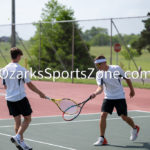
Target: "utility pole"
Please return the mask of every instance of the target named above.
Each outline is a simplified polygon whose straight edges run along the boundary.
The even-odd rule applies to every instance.
[[[15,24],[15,0],[12,0],[12,27],[11,40],[11,47],[15,47],[16,45],[16,37]]]

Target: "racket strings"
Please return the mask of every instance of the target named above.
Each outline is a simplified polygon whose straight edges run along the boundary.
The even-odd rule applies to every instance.
[[[83,107],[91,98],[90,96],[89,98],[82,102],[78,104],[72,105],[69,107],[67,107],[65,111],[64,111],[62,116],[65,121],[71,121],[78,117],[81,112]]]
[[[76,106],[77,104],[73,101],[69,99],[63,98],[65,99],[63,99],[59,102],[59,106],[64,113],[65,111],[65,113],[70,115],[74,114],[78,112],[78,108],[77,110],[78,107]],[[67,109],[70,108],[72,109]],[[73,106],[75,107],[72,107]]]
[[[63,117],[65,119],[63,120],[69,121],[73,120],[75,118],[79,115],[79,113],[71,114],[67,114],[65,113]]]
[[[79,115],[80,111],[80,107],[76,105],[77,106],[72,106],[65,111],[63,115],[64,120],[69,121],[73,120],[75,118]]]

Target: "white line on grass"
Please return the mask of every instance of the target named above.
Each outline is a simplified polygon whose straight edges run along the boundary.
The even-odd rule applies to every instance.
[[[58,147],[62,149],[71,150],[76,150],[76,149],[62,146],[61,145],[57,145],[50,143],[39,141],[34,140],[26,138],[25,139],[25,140],[35,143],[47,145],[55,147]],[[12,137],[12,135],[1,133],[0,134],[1,135],[9,137]]]
[[[54,122],[40,123],[30,124],[30,126],[34,126],[47,125],[51,125],[56,124],[54,125],[58,124],[62,124],[75,123],[90,122],[99,121],[99,119],[92,119],[90,120],[80,120],[67,122],[67,121]],[[130,117],[134,119],[135,117],[135,119],[138,118],[149,118],[150,116],[132,116],[134,117]],[[118,117],[116,118],[112,118],[106,119],[109,121],[114,120],[118,120],[122,119]],[[9,125],[5,126],[0,126],[0,128],[6,128],[15,127],[12,125]]]

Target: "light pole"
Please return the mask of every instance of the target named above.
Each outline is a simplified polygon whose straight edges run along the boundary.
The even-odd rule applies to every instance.
[[[11,47],[15,47],[16,45],[16,37],[15,24],[15,0],[12,0],[12,20],[11,33]]]

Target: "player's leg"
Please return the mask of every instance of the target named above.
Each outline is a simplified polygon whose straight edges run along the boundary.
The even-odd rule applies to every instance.
[[[107,112],[101,112],[100,121],[100,136],[103,137],[104,137],[106,128],[106,121],[108,114]]]
[[[31,148],[25,144],[24,140],[23,139],[23,133],[25,132],[29,125],[31,121],[31,115],[27,116],[24,116],[24,120],[21,124],[20,123],[22,121],[19,121],[19,117],[21,119],[21,117],[18,116],[18,117],[15,117],[16,124],[17,124],[15,129],[16,129],[17,132],[15,137],[14,135],[11,139],[12,142],[15,143],[16,147],[17,145],[17,148],[22,150],[26,149],[30,150],[33,148]],[[18,125],[20,124],[20,126]],[[18,128],[19,126],[19,130]]]
[[[22,116],[23,114],[24,119],[18,131],[18,135],[22,136],[21,137],[21,146],[25,149],[31,150],[32,148],[27,145],[24,141],[23,136],[24,133],[27,129],[28,128],[31,121],[32,108],[31,107],[29,102],[27,98],[25,97],[21,103],[20,104],[20,105],[22,109],[20,109]]]
[[[21,136],[21,140],[23,140],[23,133],[25,132],[29,125],[31,121],[31,117],[32,111],[30,104],[27,98],[25,97],[19,102],[18,106],[19,106],[20,113],[23,115],[24,119],[23,122],[22,122],[17,134],[19,134]]]
[[[23,147],[23,149],[33,150],[32,149],[32,148],[25,143],[23,137],[24,132],[26,131],[31,121],[31,115],[27,116],[24,116],[24,119],[18,131],[17,135],[20,135],[21,141],[21,147]]]
[[[31,121],[31,115],[27,116],[24,116],[24,119],[17,133],[18,134],[21,136],[21,141],[23,141],[23,133],[25,132],[29,125]]]
[[[140,128],[139,126],[135,125],[134,120],[133,122],[132,118],[129,117],[124,115],[121,115],[121,117],[126,123],[132,127],[130,139],[131,141],[135,141],[137,139]]]
[[[123,120],[130,126],[132,127],[132,129],[130,139],[131,140],[133,141],[136,140],[137,136],[138,136],[139,130],[140,129],[139,126],[135,125],[135,124],[132,118],[128,117],[127,112],[127,106],[126,101],[127,100],[124,99],[120,100],[116,101],[116,102],[115,106],[118,114],[122,119]]]
[[[13,102],[7,101],[7,104],[10,115],[14,117],[15,125],[14,124],[15,133],[17,133],[19,128],[21,124],[21,117],[20,112],[17,106],[18,106],[18,102]]]
[[[11,142],[14,142],[17,146],[18,148],[23,149],[27,149],[31,150],[33,148],[31,148],[25,144],[23,137],[24,132],[26,131],[31,121],[31,117],[32,111],[30,104],[27,98],[25,96],[23,99],[18,102],[17,106],[18,106],[17,108],[19,111],[22,116],[23,114],[24,119],[20,126],[16,135],[17,136],[15,136],[10,139],[14,141]]]
[[[21,115],[17,115],[19,116],[14,117],[15,123],[14,130],[15,128],[15,133],[17,134],[21,124]]]
[[[96,146],[106,145],[107,143],[107,141],[105,137],[106,123],[106,121],[108,114],[107,112],[101,112],[100,121],[100,137],[98,139],[93,145]]]
[[[11,115],[14,117],[15,122],[15,126],[14,126],[16,134],[15,136],[12,136],[10,140],[11,140],[11,142],[15,144],[18,149],[22,149],[20,148],[24,149],[23,148],[21,145],[21,139],[20,135],[17,134],[21,124],[21,114],[19,109],[18,108],[18,101],[16,102],[11,102],[7,101],[7,103],[10,114]]]
[[[133,119],[129,117],[124,115],[120,115],[122,119],[123,120],[129,125],[133,128],[136,128],[136,126],[133,120],[131,120]]]
[[[112,101],[110,100],[104,99],[101,110],[100,125],[100,136],[96,142],[95,141],[94,146],[99,146],[107,144],[107,141],[105,137],[106,125],[106,120],[109,112],[111,115],[114,107],[114,106]]]

